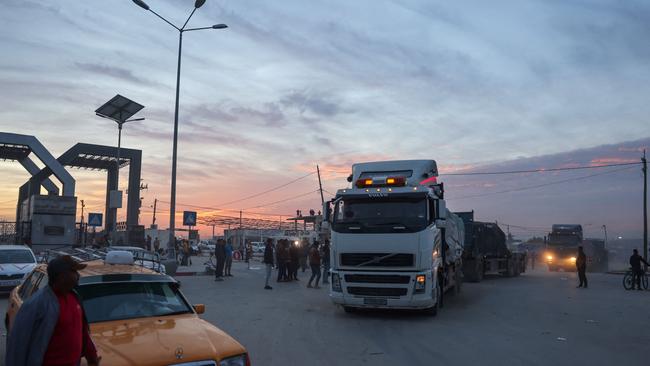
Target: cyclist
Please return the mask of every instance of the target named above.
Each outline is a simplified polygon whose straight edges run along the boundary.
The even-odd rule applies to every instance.
[[[641,265],[642,261],[646,266],[650,266],[638,253],[637,249],[633,249],[633,255],[630,257],[629,262],[632,268],[633,277],[632,282],[632,290],[635,282],[636,282],[637,286],[637,290],[642,290],[641,285],[641,277],[644,273],[643,268],[642,270]]]

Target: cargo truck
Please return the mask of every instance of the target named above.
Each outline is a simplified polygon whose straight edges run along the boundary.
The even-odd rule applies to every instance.
[[[463,220],[465,237],[464,240],[464,248],[462,258],[464,279],[469,282],[479,282],[483,279],[485,275],[501,275],[509,277],[517,276],[526,271],[526,254],[509,250],[506,243],[506,235],[496,223],[474,221],[474,211],[469,212],[456,212],[455,214]]]
[[[583,239],[583,230],[581,225],[575,224],[553,224],[552,231],[548,234],[546,247],[544,255],[544,259],[548,266],[549,271],[556,271],[560,270],[569,271],[576,271],[576,260],[579,246],[582,246],[587,258],[587,270],[592,271],[603,272],[608,270],[608,254],[605,248],[604,241],[596,239]]]
[[[444,185],[438,182],[437,166],[435,160],[405,160],[354,164],[348,181],[352,183],[351,187],[338,190],[333,200],[324,205],[325,218],[331,225],[331,274],[330,297],[333,302],[342,306],[346,312],[361,308],[410,309],[423,309],[434,315],[443,303],[444,293],[448,290],[460,291],[462,278],[463,225],[462,220],[448,210],[444,198]]]

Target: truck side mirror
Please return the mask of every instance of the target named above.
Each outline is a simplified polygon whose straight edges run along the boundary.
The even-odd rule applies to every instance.
[[[331,201],[327,201],[323,203],[323,220],[326,222],[330,222],[331,216]]]
[[[445,221],[447,214],[446,202],[443,200],[437,200],[437,207],[438,209],[437,218]]]

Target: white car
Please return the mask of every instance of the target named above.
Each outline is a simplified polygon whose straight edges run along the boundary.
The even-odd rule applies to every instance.
[[[29,247],[21,245],[0,245],[0,293],[10,292],[11,290],[22,282],[23,278],[35,268],[37,264],[36,258]]]

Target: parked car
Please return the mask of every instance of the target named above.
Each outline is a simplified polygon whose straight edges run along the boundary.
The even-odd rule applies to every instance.
[[[119,250],[122,251],[127,251],[131,252],[134,256],[135,263],[142,266],[164,274],[166,271],[165,265],[161,263],[161,256],[157,253],[151,252],[145,249],[139,247],[131,246],[111,246],[107,248],[107,252]]]
[[[80,278],[77,290],[83,303],[90,326],[91,335],[104,365],[118,366],[123,365],[228,365],[247,366],[251,364],[246,349],[228,334],[199,317],[205,310],[205,304],[191,305],[180,290],[180,283],[169,276],[134,264],[133,253],[126,251],[110,251],[104,260],[86,261],[87,267],[79,271]],[[47,285],[47,264],[40,264],[28,275],[23,283],[12,291],[5,319],[5,324],[9,332],[21,305],[37,291]]]
[[[33,252],[29,247],[20,245],[0,245],[0,293],[7,293],[20,284],[25,276],[33,270],[37,263]]]

